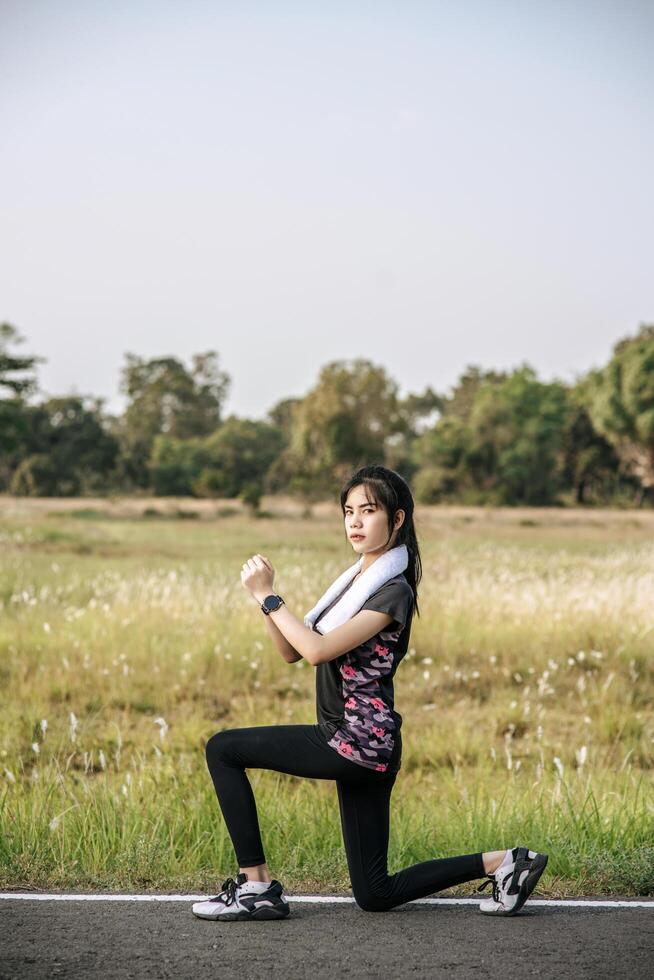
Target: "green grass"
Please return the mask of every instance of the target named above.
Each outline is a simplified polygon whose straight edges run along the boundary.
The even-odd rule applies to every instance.
[[[221,727],[315,722],[313,669],[303,662],[287,666],[269,642],[256,606],[240,584],[240,566],[256,550],[269,555],[277,571],[275,585],[299,620],[338,573],[356,559],[344,542],[338,511],[251,519],[225,506],[223,518],[197,505],[197,519],[112,513],[96,501],[64,513],[37,506],[0,504],[0,884],[15,887],[210,890],[237,867],[205,763],[204,744]],[[396,675],[396,707],[403,716],[403,764],[392,799],[389,871],[434,857],[527,844],[551,854],[538,893],[555,897],[584,894],[654,895],[654,539],[649,515],[551,511],[423,508],[417,515],[424,571],[409,652]],[[334,783],[250,770],[270,869],[292,891],[349,889]],[[196,501],[178,504],[181,511],[196,511]],[[470,883],[452,892],[471,893]]]

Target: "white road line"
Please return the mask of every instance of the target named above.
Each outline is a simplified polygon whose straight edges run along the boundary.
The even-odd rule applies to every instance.
[[[90,894],[32,893],[0,893],[0,900],[67,901],[102,901],[183,902],[204,901],[214,896],[209,895],[149,894]],[[529,899],[529,906],[591,907],[614,908],[618,907],[635,908],[654,908],[654,901],[632,900],[565,900]],[[354,898],[343,896],[303,896],[285,895],[289,902],[338,904],[342,903],[354,903]],[[469,898],[422,898],[405,904],[464,905],[478,905],[481,899]]]

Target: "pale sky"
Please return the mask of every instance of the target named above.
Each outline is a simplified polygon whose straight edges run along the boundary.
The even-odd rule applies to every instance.
[[[0,0],[0,319],[13,323],[28,339],[22,350],[49,358],[38,370],[44,394],[78,393],[105,396],[107,410],[120,411],[119,374],[125,350],[147,357],[175,355],[189,364],[191,353],[215,348],[232,382],[224,413],[259,418],[281,398],[306,394],[326,361],[364,357],[386,367],[404,395],[430,386],[445,394],[469,363],[502,370],[529,362],[543,380],[570,380],[608,360],[614,342],[654,319],[654,0],[438,0],[165,2],[161,0]]]

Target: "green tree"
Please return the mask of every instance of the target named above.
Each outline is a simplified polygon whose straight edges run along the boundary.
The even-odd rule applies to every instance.
[[[457,415],[446,414],[432,428],[427,430],[415,441],[412,454],[416,472],[414,479],[414,488],[416,497],[421,503],[430,504],[456,499],[468,482],[467,454],[471,439],[471,432],[465,421]]]
[[[204,438],[198,437],[184,440],[172,438],[167,435],[160,434],[155,436],[148,467],[151,485],[156,495],[169,496],[194,495],[193,487],[207,460],[208,456]]]
[[[475,365],[468,365],[448,396],[439,396],[438,408],[440,416],[436,423],[422,432],[414,441],[411,448],[412,462],[415,469],[414,486],[417,499],[426,504],[448,501],[463,500],[472,503],[483,501],[486,496],[486,489],[478,484],[474,475],[471,471],[468,458],[473,440],[470,418],[478,394],[482,388],[490,389],[506,380],[508,374],[485,370]]]
[[[14,395],[28,396],[36,390],[37,382],[34,367],[39,362],[44,362],[45,358],[30,355],[23,357],[16,356],[10,352],[9,347],[13,344],[21,344],[25,339],[13,325],[5,322],[0,324],[0,389],[8,389]],[[0,396],[5,397],[5,392],[0,390]]]
[[[556,502],[557,493],[562,486],[558,466],[566,408],[566,390],[560,382],[544,383],[538,380],[532,368],[525,364],[512,372],[504,381],[482,384],[475,397],[469,420],[471,436],[467,454],[467,465],[477,485],[487,490],[489,499],[500,504],[548,505]]]
[[[576,505],[582,505],[589,502],[608,502],[614,492],[618,479],[619,459],[610,443],[595,430],[577,387],[568,390],[568,402],[562,437],[561,462],[562,477],[565,485],[572,488]]]
[[[443,415],[432,429],[425,431],[414,447],[415,458],[420,467],[416,479],[416,493],[423,502],[433,502],[444,499],[457,499],[472,503],[517,504],[553,504],[561,484],[559,457],[566,407],[566,391],[561,383],[544,384],[538,380],[532,368],[524,365],[510,373],[482,372],[474,367],[468,369],[444,404]]]
[[[127,408],[117,424],[116,433],[121,446],[121,464],[123,476],[127,483],[139,487],[147,487],[149,478],[149,461],[156,435],[162,434],[172,439],[183,440],[206,435],[214,431],[221,424],[221,412],[230,382],[228,376],[218,368],[218,356],[215,351],[193,355],[190,372],[180,361],[173,357],[144,360],[130,353],[126,354],[126,363],[121,374],[120,391],[128,397]]]
[[[191,495],[201,497],[236,497],[244,494],[248,503],[253,506],[256,496],[261,497],[268,468],[283,446],[283,436],[279,429],[265,422],[240,419],[232,415],[214,432],[207,437],[182,440],[160,435],[155,438],[149,466],[150,478],[157,494],[168,495]]]
[[[205,455],[203,468],[193,482],[193,492],[199,496],[235,497],[244,494],[247,502],[253,502],[256,496],[254,488],[258,486],[260,498],[267,472],[272,462],[281,451],[284,443],[283,435],[278,428],[263,421],[243,419],[231,415],[221,427],[203,441]]]
[[[13,354],[10,347],[24,343],[24,338],[14,326],[8,323],[0,323],[0,487],[4,489],[8,486],[13,471],[23,456],[22,447],[29,434],[28,398],[37,390],[36,364],[45,361],[45,358],[29,355],[21,357]]]
[[[284,398],[278,402],[268,411],[266,420],[272,425],[279,429],[283,436],[286,444],[290,443],[293,425],[293,415],[295,407],[302,400],[298,397]]]
[[[442,414],[445,399],[428,386],[422,394],[409,393],[405,398],[398,401],[398,423],[395,427],[395,431],[388,436],[385,443],[385,464],[403,474],[410,482],[414,481],[416,471],[419,467],[416,461],[415,446],[423,432],[434,425],[433,416]]]
[[[638,335],[624,338],[614,346],[612,358],[603,369],[590,372],[580,386],[593,427],[613,446],[620,461],[620,470],[638,481],[637,504],[641,504],[654,487],[654,325],[641,324]]]
[[[442,412],[444,416],[455,417],[468,423],[479,391],[482,387],[488,390],[489,386],[498,385],[505,381],[509,376],[508,372],[487,371],[476,365],[467,366],[454,387],[451,395],[444,399],[442,403]]]
[[[14,471],[10,483],[10,492],[19,495],[50,496],[73,496],[105,490],[111,480],[118,452],[117,442],[104,428],[102,416],[102,399],[66,396],[49,399],[27,409],[29,435],[24,447],[24,456]]]
[[[363,358],[350,361],[333,361],[324,366],[313,389],[293,407],[290,444],[273,467],[268,479],[276,485],[283,479],[286,489],[303,497],[308,507],[315,500],[334,493],[352,470],[373,460],[385,460],[388,441],[395,433],[406,429],[397,392],[397,386],[384,369]]]

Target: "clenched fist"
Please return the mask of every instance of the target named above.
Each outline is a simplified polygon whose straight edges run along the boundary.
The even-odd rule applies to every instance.
[[[243,585],[251,594],[256,596],[260,594],[264,597],[274,591],[273,586],[275,571],[270,561],[264,556],[260,554],[255,554],[243,564],[241,574],[241,580]]]

